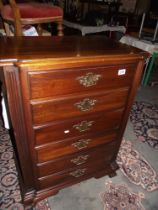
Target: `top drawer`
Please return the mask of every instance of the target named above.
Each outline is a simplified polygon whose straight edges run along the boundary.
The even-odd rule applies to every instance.
[[[132,64],[128,65],[124,65],[110,66],[90,68],[80,68],[55,70],[45,71],[28,72],[29,83],[30,87],[30,99],[35,99],[42,98],[59,96],[64,95],[71,94],[79,92],[93,91],[99,89],[104,89],[104,88],[108,89],[127,86],[131,84],[136,68],[136,64]]]

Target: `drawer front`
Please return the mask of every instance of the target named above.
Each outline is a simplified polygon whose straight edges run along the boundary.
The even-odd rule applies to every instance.
[[[54,186],[52,187],[63,185],[70,183],[78,182],[87,178],[87,177],[93,177],[94,173],[100,171],[98,170],[103,170],[107,171],[107,175],[110,170],[110,168],[102,161],[98,161],[100,162],[95,161],[93,164],[84,166],[77,167],[73,169],[71,169],[64,173],[58,173],[54,175],[50,175],[46,177],[38,178],[38,184],[40,189],[48,188],[49,187]]]
[[[104,160],[105,163],[109,162],[112,158],[114,153],[114,144],[112,143],[108,144],[106,144],[99,148],[100,149],[95,148],[88,151],[76,153],[73,155],[65,156],[60,159],[55,159],[55,160],[44,163],[39,164],[37,165],[38,171],[38,176],[41,177],[45,176],[62,171],[66,170],[73,167],[87,164],[95,162],[97,160]]]
[[[127,99],[128,93],[128,88],[124,88],[124,89],[112,91],[107,92],[102,95],[94,94],[90,96],[75,97],[67,99],[64,99],[45,101],[33,103],[32,102],[33,119],[33,123],[37,125],[38,124],[42,124],[50,122],[54,120],[60,120],[73,117],[81,116],[92,113],[97,112],[110,110],[123,107],[125,104]]]
[[[115,140],[117,135],[117,133],[116,131],[112,133],[105,136],[106,135],[98,136],[100,137],[88,136],[84,137],[73,140],[64,141],[55,143],[56,144],[49,144],[49,145],[42,148],[41,147],[37,148],[36,147],[37,157],[37,163],[40,163],[52,160],[56,158],[62,157],[62,156],[85,150],[98,146],[102,145],[106,143],[111,142]]]
[[[59,96],[64,95],[71,94],[79,92],[92,91],[96,91],[96,89],[108,89],[127,86],[131,84],[135,72],[136,66],[132,64],[130,65],[122,65],[102,67],[79,69],[72,69],[60,70],[54,71],[56,70],[48,71],[28,72],[28,78],[30,85],[30,99],[34,99]],[[123,69],[123,72],[119,71]],[[124,72],[125,69],[125,74]]]
[[[111,130],[119,127],[122,117],[124,109],[120,109],[120,110],[113,111],[106,113],[102,113],[95,115],[79,118],[72,120],[63,121],[58,123],[51,124],[50,126],[44,127],[34,127],[35,137],[35,143],[36,145],[40,145],[52,142],[60,141],[60,140],[72,138],[93,133]]]

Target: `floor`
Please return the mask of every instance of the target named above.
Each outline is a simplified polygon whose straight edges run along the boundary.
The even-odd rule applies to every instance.
[[[110,178],[107,176],[97,179],[93,178],[87,181],[78,184],[71,187],[66,188],[62,190],[56,195],[49,198],[48,201],[52,210],[104,210],[108,210],[108,208],[104,208],[103,203],[100,197],[100,193],[104,192],[106,190],[105,183],[110,181],[116,184],[126,184],[132,192],[137,193],[143,195],[142,204],[145,210],[158,210],[158,189],[152,192],[148,192],[141,187],[136,185],[129,181],[129,180],[119,169],[117,174],[114,178]],[[124,135],[124,138],[130,141],[135,149],[149,162],[158,175],[158,160],[157,162],[158,155],[157,151],[145,144],[137,140],[137,138],[133,130],[133,127],[129,119]],[[154,104],[158,104],[158,86],[152,87],[149,86],[145,87],[141,87],[138,89],[138,93],[135,100],[140,101],[144,101],[149,102]],[[123,208],[119,210],[125,210]],[[131,210],[130,208],[126,210]],[[139,209],[134,209],[137,210]]]

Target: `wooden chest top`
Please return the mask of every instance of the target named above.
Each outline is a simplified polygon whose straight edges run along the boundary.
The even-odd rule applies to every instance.
[[[88,36],[84,37],[70,36],[64,37],[16,37],[18,38],[12,37],[0,37],[0,66],[6,64],[19,61],[20,62],[31,62],[39,60],[39,62],[48,62],[49,59],[54,60],[54,62],[65,62],[66,60],[72,63],[75,61],[76,62],[79,60],[95,62],[96,59],[102,61],[108,60],[112,59],[119,60],[123,58],[125,60],[128,56],[128,59],[143,59],[144,56],[147,56],[147,54],[140,50],[114,41],[109,39],[104,36]]]

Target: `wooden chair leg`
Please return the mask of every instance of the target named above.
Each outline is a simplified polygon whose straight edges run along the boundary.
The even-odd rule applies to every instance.
[[[43,32],[43,30],[40,23],[39,25],[38,23],[37,27],[37,31],[39,36],[42,36]]]
[[[22,25],[19,20],[15,20],[14,27],[15,32],[14,33],[15,36],[23,36],[22,27]]]
[[[8,23],[4,22],[4,26],[5,32],[7,36],[11,36],[11,34],[10,27]]]
[[[58,36],[63,36],[63,30],[62,21],[58,21],[57,24]]]
[[[17,27],[16,23],[14,26],[14,31],[15,29],[14,34],[10,29],[10,25],[6,22],[4,22],[4,26],[5,30],[7,36],[14,36],[12,35],[18,36],[22,36],[22,27],[20,26]]]

